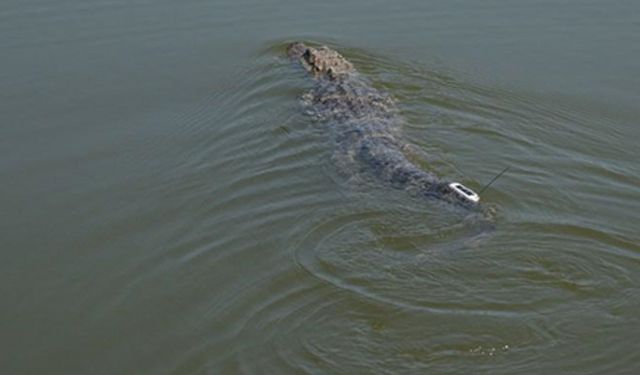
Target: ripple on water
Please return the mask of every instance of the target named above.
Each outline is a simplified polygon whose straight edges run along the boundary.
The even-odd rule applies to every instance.
[[[198,301],[186,317],[202,333],[174,364],[174,373],[220,372],[225,373],[459,373],[480,372],[507,373],[552,370],[568,356],[575,356],[575,371],[585,373],[621,369],[632,359],[625,355],[607,363],[615,348],[606,332],[628,324],[628,308],[638,297],[633,285],[638,280],[624,265],[637,260],[638,248],[624,230],[595,229],[573,197],[559,194],[576,176],[544,167],[566,153],[543,139],[550,128],[522,130],[536,110],[519,97],[505,97],[503,92],[470,86],[439,74],[347,49],[368,75],[401,97],[408,122],[406,129],[414,143],[444,155],[439,174],[457,178],[470,169],[480,181],[488,181],[494,173],[472,148],[501,149],[518,168],[488,192],[485,200],[500,203],[497,222],[463,214],[437,202],[421,202],[367,180],[347,180],[331,167],[329,134],[298,113],[296,95],[305,89],[291,77],[291,69],[263,56],[238,85],[244,89],[217,99],[234,109],[212,118],[205,109],[185,119],[184,135],[197,146],[162,189],[180,188],[195,212],[187,231],[172,244],[170,256],[196,285],[217,285],[210,299]],[[565,159],[566,168],[580,166],[596,175],[611,175],[618,183],[616,189],[624,190],[635,181],[620,172],[626,165],[607,173],[586,158]],[[542,117],[556,125],[576,118],[545,109]],[[581,359],[581,344],[588,343],[599,354]],[[575,190],[584,195],[597,185],[595,178]],[[428,108],[434,122],[420,125],[417,120],[427,118],[424,108]],[[521,183],[532,190],[526,197],[517,195]],[[282,50],[280,45],[265,52],[269,56]],[[591,137],[587,130],[577,136]],[[553,178],[557,185],[546,188]]]

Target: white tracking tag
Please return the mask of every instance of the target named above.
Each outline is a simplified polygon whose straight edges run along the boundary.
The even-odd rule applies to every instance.
[[[460,183],[456,182],[449,183],[449,187],[459,195],[464,198],[474,203],[475,203],[479,202],[480,198],[475,192]]]

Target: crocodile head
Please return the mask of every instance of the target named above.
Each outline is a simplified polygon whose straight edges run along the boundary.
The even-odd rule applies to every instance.
[[[304,67],[316,77],[321,78],[327,78],[333,80],[339,79],[354,71],[354,66],[336,51],[325,46],[321,46],[316,48],[306,46],[304,43],[296,42],[289,45],[287,53],[291,59],[300,61]]]

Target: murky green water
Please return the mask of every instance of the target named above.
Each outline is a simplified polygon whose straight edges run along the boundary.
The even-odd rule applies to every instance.
[[[348,1],[270,1],[142,0],[80,1],[4,0],[0,5],[0,330],[0,373],[4,374],[470,374],[635,374],[640,372],[637,341],[640,334],[640,127],[640,4],[636,1]],[[286,44],[294,39],[327,43],[338,49],[378,86],[397,98],[405,120],[404,135],[419,151],[414,159],[425,168],[478,189],[507,165],[512,169],[482,196],[498,212],[495,231],[478,235],[472,222],[370,181],[355,182],[339,174],[331,161],[332,143],[326,129],[304,114],[298,98],[310,85],[304,74],[282,58]]]

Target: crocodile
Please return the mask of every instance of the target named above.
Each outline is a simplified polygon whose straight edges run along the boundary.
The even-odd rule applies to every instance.
[[[356,70],[352,63],[335,50],[325,46],[312,47],[300,42],[296,42],[288,45],[287,52],[289,59],[299,62],[313,78],[315,82],[313,89],[301,97],[311,114],[330,125],[336,136],[337,151],[341,160],[356,164],[392,187],[409,190],[412,194],[423,197],[439,199],[467,207],[475,208],[479,206],[479,196],[470,189],[459,183],[443,179],[431,172],[421,169],[406,156],[407,149],[411,147],[401,136],[400,127],[403,121],[393,98],[388,94],[373,87],[370,81]]]

